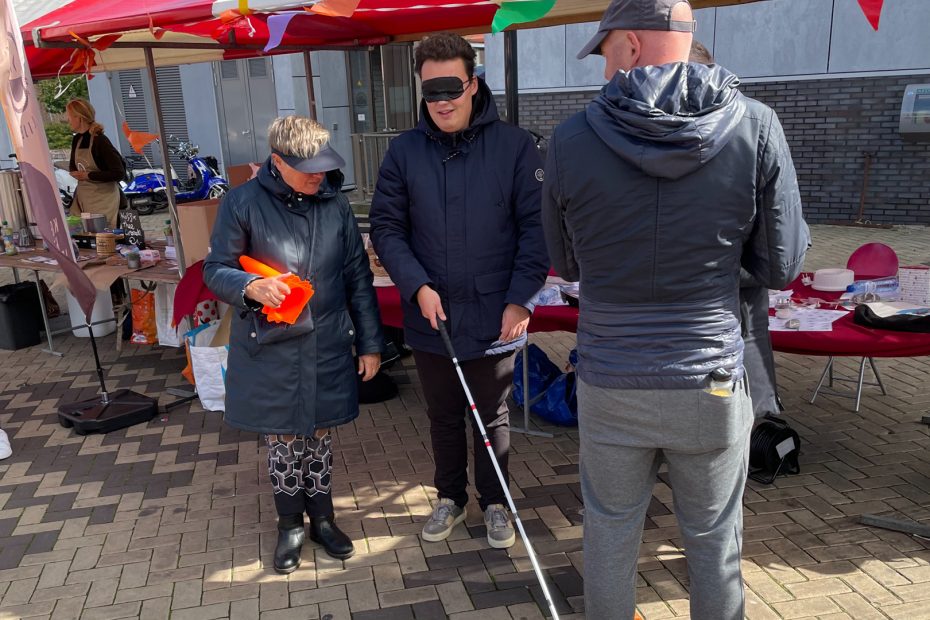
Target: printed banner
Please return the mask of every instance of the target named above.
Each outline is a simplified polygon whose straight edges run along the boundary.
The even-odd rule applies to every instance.
[[[36,225],[51,254],[58,262],[67,279],[69,289],[79,304],[89,323],[96,297],[95,287],[77,264],[51,164],[51,159],[33,83],[25,55],[20,29],[11,0],[4,0],[0,11],[0,33],[5,35],[0,43],[0,101],[21,170],[23,184],[28,195]]]

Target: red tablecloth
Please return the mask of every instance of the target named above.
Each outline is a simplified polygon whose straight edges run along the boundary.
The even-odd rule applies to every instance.
[[[824,356],[914,357],[930,355],[930,334],[913,333],[874,329],[858,325],[853,322],[853,313],[849,311],[847,315],[835,321],[831,332],[814,332],[774,331],[770,333],[773,349],[780,352],[805,355]],[[842,293],[817,291],[803,285],[800,277],[788,287],[794,291],[794,299],[818,298],[828,302],[836,300]]]
[[[851,312],[833,323],[833,332],[771,332],[772,347],[777,351],[804,355],[825,356],[913,357],[930,355],[930,334],[911,333],[872,329],[853,324]],[[529,332],[567,331],[576,332],[578,309],[568,306],[537,306],[530,323]],[[399,293],[396,287],[376,287],[383,324],[395,327],[402,327],[402,313]],[[828,302],[836,299],[842,294],[816,291],[803,285],[799,278],[790,287],[799,299],[818,298]]]
[[[578,318],[578,309],[568,306],[541,306],[536,308],[531,319],[529,327],[530,332],[568,331],[575,332]],[[399,328],[403,326],[400,295],[397,287],[392,286],[388,287],[376,287],[382,322],[386,325]]]

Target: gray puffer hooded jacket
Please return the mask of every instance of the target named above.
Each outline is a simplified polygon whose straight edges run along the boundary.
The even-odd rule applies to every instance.
[[[579,378],[599,387],[638,389],[693,388],[707,385],[709,373],[720,366],[741,377],[743,347],[738,296],[741,264],[762,287],[781,288],[798,276],[809,241],[809,231],[803,219],[795,171],[780,123],[772,109],[739,93],[737,77],[720,66],[677,63],[619,71],[587,108],[558,127],[550,144],[543,193],[543,220],[550,257],[557,272],[566,279],[580,280],[580,314],[578,328]]]

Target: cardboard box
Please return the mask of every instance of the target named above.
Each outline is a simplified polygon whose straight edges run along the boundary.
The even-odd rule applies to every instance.
[[[204,201],[185,203],[178,205],[178,212],[181,240],[186,267],[206,258],[209,251],[210,238],[217,215],[220,201],[218,198]]]
[[[256,171],[256,167],[260,167],[263,162],[257,162],[252,164],[244,164],[229,166],[226,167],[227,179],[231,188],[239,186],[245,183],[252,178]]]

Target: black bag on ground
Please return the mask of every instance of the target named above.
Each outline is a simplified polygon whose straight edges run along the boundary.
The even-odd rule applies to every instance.
[[[749,478],[763,484],[771,484],[778,475],[795,474],[800,473],[799,456],[801,443],[798,433],[791,428],[786,421],[774,416],[766,415],[752,432],[750,442],[749,471]]]
[[[887,317],[880,317],[866,305],[861,304],[856,307],[852,321],[856,324],[875,329],[880,329],[909,332],[924,333],[930,333],[930,315],[906,314],[900,314]]]
[[[362,381],[360,376],[357,375],[358,391],[359,404],[371,404],[383,402],[394,398],[398,393],[398,388],[392,377],[380,370],[377,374],[368,381]]]
[[[16,350],[36,345],[40,343],[40,331],[42,327],[42,320],[38,289],[35,282],[29,281],[0,286],[0,349],[11,350]]]

